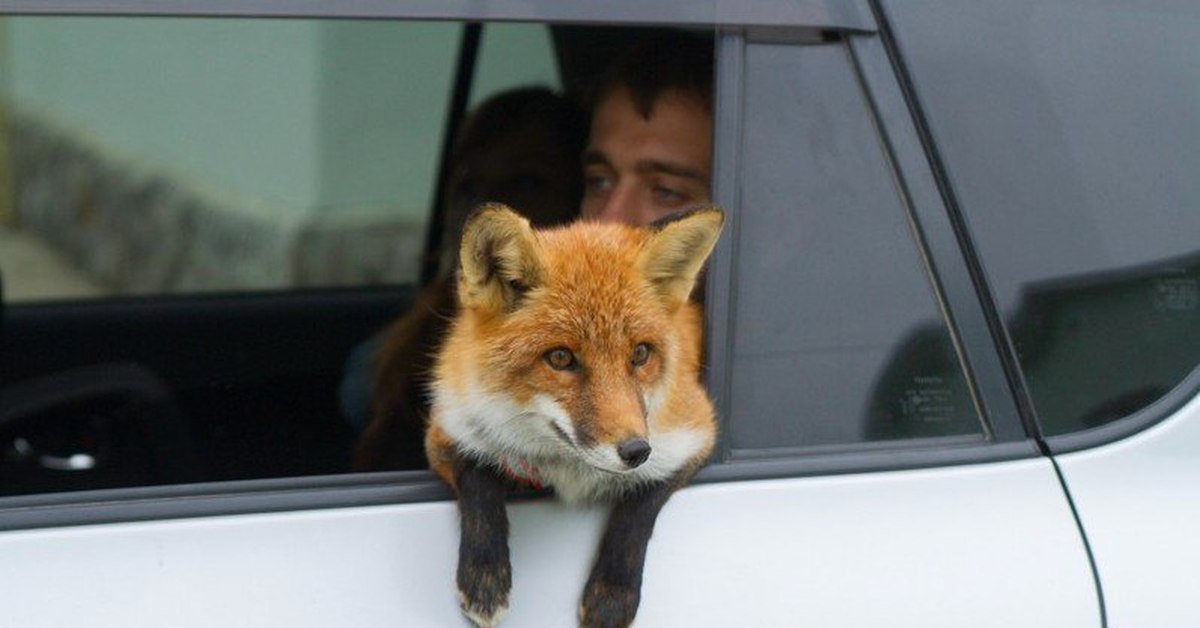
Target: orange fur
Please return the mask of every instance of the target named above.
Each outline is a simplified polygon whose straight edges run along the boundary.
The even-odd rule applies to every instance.
[[[616,445],[625,440],[684,427],[697,433],[704,443],[688,466],[698,466],[708,454],[716,437],[712,408],[699,382],[701,323],[699,308],[686,299],[721,224],[719,211],[685,220],[707,222],[702,229],[640,228],[617,224],[583,223],[535,232],[520,218],[472,220],[465,231],[459,287],[461,309],[438,356],[434,370],[435,398],[427,453],[431,462],[452,457],[456,443],[439,424],[446,400],[463,399],[480,392],[504,396],[518,406],[529,404],[539,395],[557,403],[570,415],[582,443]],[[543,357],[560,346],[572,352],[582,367],[579,372],[554,370]],[[633,369],[629,357],[640,342],[653,348],[645,364]],[[646,398],[655,395],[669,410],[647,414]],[[484,214],[507,211],[494,206],[480,210]]]

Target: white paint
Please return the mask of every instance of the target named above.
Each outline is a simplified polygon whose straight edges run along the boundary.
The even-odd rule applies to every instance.
[[[638,626],[713,626],[930,627],[1099,626],[1097,606],[1082,546],[1049,463],[1038,460],[931,470],[707,485],[685,489],[666,504],[650,546]],[[5,600],[4,625],[39,628],[87,624],[88,628],[254,626],[390,628],[465,626],[454,583],[459,527],[452,502],[73,528],[0,534],[0,590]],[[604,508],[573,508],[548,500],[510,505],[514,583],[506,626],[571,626],[604,520]]]
[[[1200,494],[1200,397],[1196,398],[1167,420],[1143,432],[1111,445],[1059,457],[1060,466],[1091,544],[1102,583],[1110,626],[1197,626],[1195,595],[1200,589]]]

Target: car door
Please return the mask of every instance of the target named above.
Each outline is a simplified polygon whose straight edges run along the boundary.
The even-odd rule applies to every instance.
[[[1103,617],[1086,545],[1053,462],[1039,453],[1035,428],[1011,391],[1019,379],[1003,346],[1003,329],[956,208],[946,202],[944,176],[898,47],[870,4],[811,1],[786,6],[702,4],[682,13],[664,5],[501,4],[479,7],[349,6],[333,17],[527,21],[599,26],[661,24],[713,32],[715,43],[714,197],[731,218],[709,268],[706,305],[708,385],[721,417],[722,438],[713,462],[669,502],[658,523],[647,561],[639,625],[1096,626]],[[462,625],[453,586],[458,524],[451,493],[424,470],[354,475],[342,467],[279,464],[270,472],[157,486],[121,486],[7,497],[0,501],[2,580],[12,622],[23,626],[94,625]],[[185,342],[195,347],[184,365],[232,379],[212,386],[218,394],[265,371],[278,382],[261,390],[253,406],[273,415],[296,402],[326,426],[334,421],[339,354],[406,297],[349,289],[306,296],[265,318],[255,317],[255,298],[213,296],[187,326],[154,326],[126,310],[101,326],[91,321],[103,303],[78,310],[80,332],[64,313],[52,338],[99,328],[76,343],[54,343],[65,361],[136,337],[152,360]],[[509,625],[570,625],[604,522],[602,507],[574,508],[537,496],[511,502],[514,585]],[[218,451],[251,466],[258,460],[304,461],[311,446],[335,450],[353,435],[290,441],[289,426],[238,425]],[[304,4],[220,6],[197,2],[189,12],[314,17]],[[62,311],[48,305],[7,308],[5,348],[20,328],[33,329]],[[207,350],[226,345],[258,351],[256,358],[232,364],[195,362]],[[284,355],[326,373],[319,382],[289,378],[272,359]],[[197,417],[224,410],[224,398],[197,394]],[[298,345],[319,341],[336,318],[327,348],[308,356]],[[324,46],[338,38],[315,22],[287,22],[316,29]],[[360,317],[341,318],[343,298],[359,305]],[[328,317],[305,305],[305,297],[328,305]],[[227,17],[217,25],[242,30],[241,18]],[[386,19],[362,27],[376,30],[402,23]],[[159,26],[154,20],[133,20],[129,29]],[[122,320],[126,337],[105,335]],[[340,59],[372,57],[356,48]]]
[[[1200,357],[1200,224],[1194,172],[1200,156],[1195,128],[1200,104],[1194,91],[1173,87],[1197,81],[1196,45],[1200,16],[1194,5],[1177,3],[976,3],[967,9],[940,2],[891,3],[887,8],[954,184],[957,201],[969,221],[1025,378],[1030,402],[1072,498],[1093,554],[1108,621],[1113,625],[1183,626],[1192,623],[1191,595],[1198,583],[1190,567],[1200,555],[1195,539],[1196,505],[1197,398]],[[945,53],[959,49],[971,64],[953,63]]]

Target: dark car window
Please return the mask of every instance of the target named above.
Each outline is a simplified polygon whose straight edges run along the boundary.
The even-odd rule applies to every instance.
[[[862,445],[878,441],[899,442],[922,437],[965,437],[980,441],[985,431],[944,319],[911,221],[898,189],[845,43],[817,41],[804,45],[768,42],[747,44],[744,59],[744,130],[740,140],[743,160],[736,250],[730,383],[729,444],[735,456],[776,455],[788,449]]]
[[[1200,133],[1200,10],[1193,3],[1141,2],[1136,10],[1080,2],[1044,3],[1029,1],[969,5],[926,0],[894,4],[888,8],[959,203],[981,255],[1045,433],[1054,436],[1095,428],[1141,410],[1173,389],[1200,364]]]

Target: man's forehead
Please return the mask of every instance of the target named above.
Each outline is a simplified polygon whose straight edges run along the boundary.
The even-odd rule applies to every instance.
[[[629,114],[645,122],[675,118],[685,114],[692,118],[705,118],[711,120],[712,114],[711,109],[701,97],[676,89],[663,90],[649,105],[648,109],[643,110],[638,107],[631,92],[625,88],[615,88],[597,102],[593,119],[593,124],[600,118],[614,113]]]
[[[700,111],[710,116],[712,112],[711,100],[702,94],[676,87],[667,87],[656,93],[651,101],[645,102],[639,101],[630,88],[622,85],[616,85],[602,94],[595,102],[594,110],[599,110],[611,103],[619,103],[623,105],[627,105],[639,114],[642,119],[649,119],[654,116],[660,106],[681,106]]]
[[[618,92],[601,102],[593,120],[592,133],[588,148],[584,155],[584,163],[607,163],[616,166],[613,162],[620,161],[623,167],[660,170],[663,164],[669,165],[681,175],[698,174],[704,179],[708,179],[711,145],[711,115],[700,105],[689,99],[661,97],[647,120],[637,112],[629,95]]]

